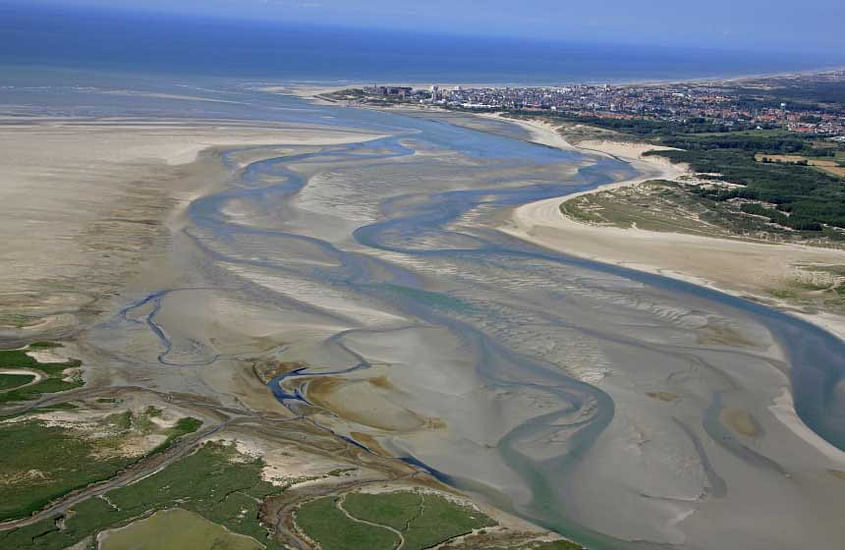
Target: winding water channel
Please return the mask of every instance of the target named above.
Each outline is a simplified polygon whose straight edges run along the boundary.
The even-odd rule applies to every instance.
[[[779,421],[771,404],[790,386],[800,420],[831,445],[845,450],[845,343],[809,324],[754,303],[683,282],[557,254],[498,232],[510,207],[572,193],[633,175],[626,164],[533,145],[519,127],[461,117],[413,115],[307,104],[286,98],[286,118],[391,135],[352,145],[238,148],[223,155],[234,176],[227,188],[191,202],[182,238],[197,274],[191,286],[161,289],[124,307],[120,326],[150,331],[158,343],[157,360],[171,368],[208,366],[225,355],[211,339],[185,333],[190,320],[176,299],[181,295],[239,302],[300,327],[274,352],[277,359],[301,361],[302,367],[274,378],[269,388],[283,405],[304,413],[325,410],[314,417],[341,436],[423,466],[443,480],[530,519],[599,547],[674,545],[700,547],[709,522],[760,499],[776,499],[775,514],[815,514],[835,499],[827,493],[815,498],[815,487],[827,481],[801,478],[805,467],[823,471],[825,458]],[[724,419],[726,411],[742,410],[753,419],[756,433],[747,437],[734,433]],[[726,537],[736,547],[743,547],[741,529]]]

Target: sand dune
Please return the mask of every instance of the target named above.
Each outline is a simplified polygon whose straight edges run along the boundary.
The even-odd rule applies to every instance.
[[[845,338],[845,317],[831,312],[802,312],[783,301],[774,299],[769,292],[794,278],[800,267],[810,265],[845,265],[845,251],[789,244],[773,244],[707,237],[689,234],[627,229],[581,223],[563,215],[560,211],[561,198],[551,198],[514,208],[508,223],[501,229],[507,233],[568,254],[677,278],[740,296],[751,297],[791,312]],[[674,180],[688,173],[686,167],[673,165],[661,157],[643,156],[645,151],[655,150],[651,145],[600,141],[583,141],[577,146],[589,152],[608,154],[631,163],[639,174],[636,178],[600,187],[587,193],[635,184],[652,179]],[[521,122],[534,131],[539,142],[552,144],[564,141],[549,124]],[[567,201],[585,193],[566,195]]]

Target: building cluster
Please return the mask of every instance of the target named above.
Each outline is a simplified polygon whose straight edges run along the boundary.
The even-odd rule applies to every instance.
[[[375,85],[363,89],[365,93],[371,96],[402,99],[408,99],[412,97],[414,91],[412,87],[404,86],[396,86]],[[417,94],[417,99],[420,99]]]
[[[621,119],[632,118],[684,122],[694,119],[702,119],[728,127],[737,126],[787,129],[791,131],[824,134],[833,136],[845,135],[845,110],[814,108],[802,104],[780,103],[774,98],[726,84],[673,84],[644,85],[577,85],[557,87],[448,87],[432,86],[428,89],[414,89],[402,87],[379,86],[364,90],[370,95],[394,97],[406,101],[456,108],[484,110],[502,109],[519,110],[555,111],[571,115]],[[835,73],[833,79],[839,77],[845,86],[845,73]]]

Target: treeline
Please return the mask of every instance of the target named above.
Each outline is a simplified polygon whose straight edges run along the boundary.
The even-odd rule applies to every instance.
[[[772,132],[755,132],[700,136],[678,135],[669,135],[661,138],[661,143],[672,147],[689,150],[712,150],[716,149],[735,150],[780,154],[794,154],[801,153],[816,154],[808,140],[783,132],[776,131]]]
[[[845,82],[827,81],[804,81],[799,84],[783,81],[783,85],[766,88],[740,88],[736,90],[737,94],[746,96],[771,97],[774,102],[786,101],[789,105],[790,110],[797,110],[803,105],[815,106],[819,104],[828,104],[845,106]]]
[[[845,187],[837,178],[814,170],[775,163],[760,163],[755,161],[753,150],[741,146],[733,148],[721,147],[675,151],[659,151],[651,153],[666,157],[675,162],[687,163],[694,171],[719,174],[718,179],[744,186],[732,189],[700,189],[698,194],[708,199],[722,201],[738,197],[770,203],[780,212],[789,215],[783,217],[766,213],[760,214],[769,216],[773,222],[796,229],[818,231],[825,224],[845,228]]]
[[[790,165],[801,166],[809,166],[809,161],[805,159],[790,161],[769,158],[769,157],[764,156],[761,158],[761,162],[766,163],[774,163]]]
[[[553,119],[574,121],[627,134],[648,142],[674,147],[679,151],[658,151],[650,153],[664,156],[675,162],[687,163],[695,172],[719,174],[718,179],[744,186],[736,189],[699,189],[699,195],[710,200],[723,201],[738,197],[774,204],[776,209],[754,212],[768,217],[773,223],[799,230],[818,231],[823,229],[823,224],[845,228],[845,185],[835,177],[807,167],[776,163],[760,163],[755,160],[755,154],[798,154],[815,157],[836,155],[836,149],[816,149],[812,143],[819,136],[801,135],[778,129],[751,129],[736,125],[728,128],[704,119],[691,119],[681,122],[646,119],[611,119],[588,116],[579,116],[558,112],[545,115]]]
[[[757,127],[750,124],[739,124],[729,125],[715,122],[705,118],[693,117],[680,121],[669,121],[644,118],[620,119],[578,115],[564,112],[550,112],[543,115],[552,119],[570,121],[642,137],[660,137],[680,134],[719,133],[748,130]],[[537,112],[531,111],[512,110],[511,114],[526,116],[537,116]]]
[[[770,222],[798,230],[816,231],[820,231],[824,228],[820,223],[804,218],[789,216],[775,209],[765,207],[759,204],[753,203],[746,203],[741,206],[741,211],[750,214],[767,217]]]

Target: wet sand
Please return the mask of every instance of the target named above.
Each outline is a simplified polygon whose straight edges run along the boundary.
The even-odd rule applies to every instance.
[[[70,158],[59,159],[50,180],[19,179],[27,190],[7,212],[19,223],[39,222],[36,205],[53,197],[51,188],[67,180],[63,196],[80,202],[74,211],[57,202],[50,211],[68,218],[45,226],[43,244],[35,238],[29,255],[22,235],[16,263],[35,273],[59,273],[64,286],[97,306],[87,309],[61,301],[79,340],[90,388],[128,386],[186,396],[283,424],[304,416],[312,430],[299,444],[312,449],[349,438],[360,455],[375,464],[396,456],[475,498],[597,548],[634,548],[672,545],[681,548],[791,548],[801,543],[834,549],[845,535],[838,511],[845,485],[829,472],[845,470],[840,451],[829,445],[824,450],[788,428],[771,405],[790,389],[790,365],[802,350],[785,344],[782,331],[793,331],[835,368],[838,349],[808,328],[679,284],[557,254],[500,233],[502,215],[511,208],[637,176],[624,162],[529,144],[490,122],[490,132],[479,132],[472,123],[315,105],[307,116],[333,122],[307,138],[287,131],[213,146],[190,163],[168,166],[166,161],[196,150],[188,138],[150,162],[145,155],[121,159],[120,171],[106,158],[76,174],[59,174]],[[149,225],[155,233],[108,263],[98,263],[115,246]],[[63,149],[80,164],[88,157],[85,144]],[[302,461],[278,459],[275,466],[303,472]],[[83,248],[75,238],[85,229],[98,240]],[[30,293],[40,298],[48,284],[35,277]],[[29,145],[28,167],[40,164],[34,139]],[[274,377],[268,388],[256,374],[260,366]],[[836,417],[836,399],[818,415]]]
[[[368,134],[297,125],[265,125],[235,121],[106,121],[45,119],[34,122],[1,124],[0,131],[0,231],[4,236],[4,245],[0,251],[0,298],[5,306],[0,317],[0,336],[22,340],[72,334],[78,325],[78,316],[98,307],[94,303],[126,284],[151,252],[167,246],[170,239],[166,225],[179,205],[216,186],[224,175],[210,151],[208,158],[197,159],[201,151],[225,145],[232,147],[278,143],[319,146],[371,138]]]
[[[632,164],[639,173],[637,177],[607,185],[588,191],[526,204],[514,210],[504,230],[510,234],[568,254],[679,279],[712,288],[738,296],[750,297],[789,312],[820,326],[845,339],[845,316],[829,311],[803,311],[787,301],[773,297],[771,293],[794,280],[804,266],[845,266],[845,251],[792,244],[773,244],[668,232],[659,232],[630,228],[626,229],[579,222],[563,215],[559,208],[561,203],[586,193],[634,185],[653,179],[674,180],[690,174],[685,167],[673,165],[658,157],[643,157],[642,153],[655,149],[651,145],[604,141],[583,141],[577,147],[585,151],[614,156]],[[562,142],[566,150],[572,148],[550,125],[539,122],[521,122],[534,132],[536,142],[557,146]]]

